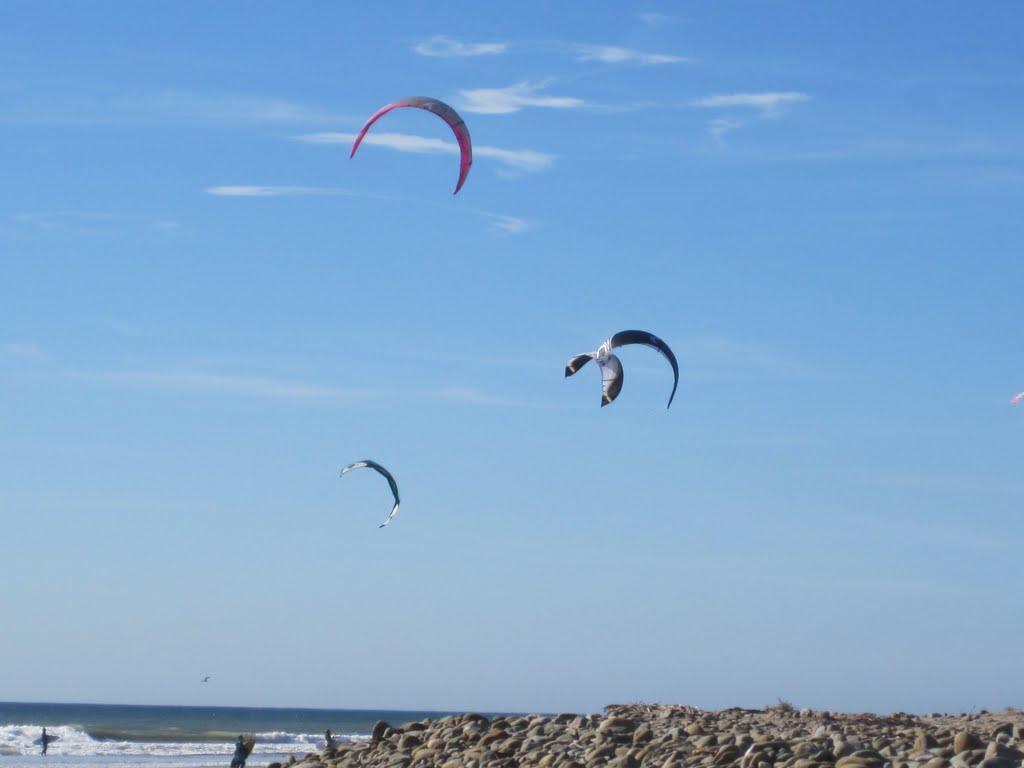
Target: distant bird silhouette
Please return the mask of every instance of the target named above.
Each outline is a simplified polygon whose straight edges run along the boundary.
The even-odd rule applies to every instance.
[[[201,683],[206,683],[210,681],[211,679],[211,675],[207,675],[202,678]]]

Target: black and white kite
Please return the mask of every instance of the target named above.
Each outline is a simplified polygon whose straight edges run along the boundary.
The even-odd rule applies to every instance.
[[[379,527],[383,528],[388,525],[399,510],[400,502],[399,492],[397,484],[391,473],[385,468],[376,462],[371,460],[362,460],[353,463],[341,468],[340,473],[342,477],[348,472],[360,468],[369,468],[373,469],[386,478],[394,497],[394,503],[392,509],[383,522]]]
[[[603,343],[596,352],[577,355],[570,359],[565,368],[565,376],[570,377],[582,368],[589,360],[594,360],[601,369],[603,385],[601,406],[605,406],[613,402],[622,390],[624,377],[621,361],[611,351],[618,347],[633,344],[641,344],[656,349],[666,358],[673,370],[674,382],[667,407],[671,405],[678,385],[679,374],[677,361],[673,352],[663,340],[648,332],[636,330],[628,330],[617,333]]]

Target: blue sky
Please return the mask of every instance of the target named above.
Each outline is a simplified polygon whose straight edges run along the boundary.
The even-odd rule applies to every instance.
[[[783,696],[801,705],[842,709],[948,710],[1021,704],[1019,580],[1024,416],[1007,402],[1024,384],[1024,336],[1021,332],[1022,9],[1014,3],[734,3],[444,4],[94,3],[5,2],[0,10],[0,513],[4,537],[0,699],[159,703],[566,710],[636,699],[759,707]],[[624,350],[626,385],[617,403],[602,410],[596,370],[563,380],[565,359],[633,326],[666,338],[681,361],[681,389],[668,412],[669,370],[650,350]],[[350,137],[379,105],[407,95],[435,95],[461,110],[473,135],[477,162],[458,197],[450,132],[435,116],[409,109],[386,116],[354,161],[347,158]],[[370,471],[337,480],[338,466],[368,456],[392,467],[403,489],[403,511],[388,530],[375,528],[390,504],[386,484]]]

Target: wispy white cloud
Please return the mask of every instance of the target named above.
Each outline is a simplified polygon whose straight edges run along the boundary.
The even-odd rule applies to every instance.
[[[425,153],[458,154],[460,150],[457,143],[441,139],[408,134],[379,132],[366,134],[362,144],[380,146],[402,152]],[[518,171],[535,172],[544,170],[553,164],[556,156],[528,149],[505,149],[483,145],[473,147],[474,157],[488,157]],[[356,138],[356,134],[350,133],[324,132],[293,137],[299,141],[316,144],[349,144]]]
[[[474,43],[462,42],[443,35],[437,35],[418,44],[412,49],[417,53],[424,56],[448,58],[455,57],[470,57],[486,55],[496,55],[506,53],[509,45],[504,42]]]
[[[178,222],[168,219],[153,219],[141,216],[120,215],[108,212],[80,210],[64,210],[60,211],[24,212],[11,215],[10,220],[20,225],[44,231],[54,232],[67,231],[79,233],[98,232],[119,228],[148,227],[161,232],[166,232],[179,227]]]
[[[811,96],[802,92],[788,91],[790,92],[772,92],[717,94],[707,97],[691,100],[690,105],[695,107],[708,108],[752,108],[760,110],[765,116],[777,116],[787,107],[793,104],[810,100]]]
[[[672,343],[678,358],[687,360],[685,368],[690,376],[706,379],[718,379],[750,376],[780,378],[805,378],[817,375],[816,371],[809,365],[792,357],[785,352],[764,344],[742,341],[722,336],[685,337]]]
[[[472,387],[454,386],[417,390],[378,388],[353,388],[329,386],[272,377],[224,374],[185,370],[123,370],[119,371],[68,371],[70,377],[134,389],[260,398],[300,403],[342,405],[372,401],[395,400],[429,400],[508,407],[529,405],[526,403],[488,394]]]
[[[526,107],[552,108],[559,109],[585,107],[585,101],[579,98],[564,96],[551,96],[538,93],[544,86],[523,81],[503,88],[489,88],[460,90],[461,101],[460,106],[464,111],[480,114],[508,114],[517,112]]]
[[[13,358],[28,361],[39,361],[46,358],[45,353],[36,344],[24,342],[9,342],[0,344],[0,357],[5,358]]]
[[[185,371],[127,370],[123,371],[73,372],[74,377],[139,388],[191,392],[202,392],[244,396],[252,396],[295,401],[306,400],[362,401],[379,397],[381,392],[371,389],[342,388],[309,384],[302,382],[266,377],[215,374],[206,372]]]
[[[673,17],[663,13],[653,12],[646,12],[638,14],[638,16],[642,22],[652,27],[659,27],[670,23],[674,20]]]
[[[531,172],[538,172],[546,169],[552,165],[557,156],[528,149],[510,150],[487,146],[474,147],[474,156],[494,158],[505,165],[520,171]]]
[[[725,134],[742,126],[742,122],[725,118],[717,118],[707,123],[706,130],[719,144],[723,144],[723,138]]]
[[[113,214],[103,212],[68,210],[63,211],[39,212],[23,212],[12,215],[11,219],[16,222],[46,230],[60,229],[77,225],[93,225],[99,223],[107,223],[116,219]]]
[[[145,97],[139,101],[148,102],[152,110],[192,119],[210,121],[237,122],[297,123],[321,122],[343,118],[300,103],[284,99],[177,91],[171,91]]]
[[[966,157],[988,158],[1020,152],[1018,143],[999,143],[985,137],[976,137],[915,135],[903,137],[894,136],[881,139],[863,139],[829,148],[800,154],[802,158],[822,159],[869,156]],[[1002,176],[1007,169],[998,169]]]
[[[504,407],[532,407],[532,403],[487,394],[471,387],[450,386],[431,391],[428,396],[435,399],[468,404]]]
[[[104,84],[89,86],[76,86],[67,90],[48,88],[41,89],[37,86],[24,88],[20,100],[15,93],[14,103],[0,115],[0,124],[7,123],[85,125],[191,122],[282,123],[319,123],[344,119],[358,120],[358,116],[343,116],[289,99],[255,95],[209,91],[131,89]],[[45,98],[36,95],[46,90]]]
[[[522,218],[501,214],[484,211],[477,211],[476,213],[481,216],[488,218],[493,233],[503,236],[508,236],[520,234],[527,232],[533,229],[534,225],[530,222]]]
[[[235,197],[274,197],[297,196],[324,196],[337,195],[356,196],[360,194],[348,189],[328,187],[281,186],[241,185],[211,186],[204,191],[208,194],[216,196]]]
[[[381,146],[403,152],[422,153],[458,154],[460,150],[457,143],[441,139],[398,133],[375,132],[366,134],[363,139],[362,144]],[[358,134],[342,132],[321,132],[310,134],[305,134],[292,137],[297,141],[313,144],[337,145],[350,144],[356,139]]]
[[[576,44],[574,47],[577,53],[577,61],[597,61],[614,64],[619,63],[636,63],[644,65],[653,65],[685,62],[688,58],[676,55],[653,53],[649,53],[617,46],[603,45]]]
[[[645,52],[620,46],[579,43],[557,43],[538,41],[524,41],[516,44],[519,49],[541,48],[574,53],[577,61],[599,61],[605,63],[636,63],[649,65],[685,62],[688,58],[677,55]],[[444,35],[437,35],[415,45],[412,51],[425,56],[447,58],[506,54],[510,52],[510,42],[473,43],[460,41]],[[640,14],[640,18],[650,25],[655,26],[666,23],[672,19],[662,13]]]

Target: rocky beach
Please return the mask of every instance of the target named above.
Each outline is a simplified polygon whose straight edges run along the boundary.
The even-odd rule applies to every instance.
[[[1024,757],[1024,711],[1009,709],[996,713],[910,715],[903,713],[883,715],[797,710],[784,703],[763,710],[733,709],[707,711],[685,706],[649,705],[609,705],[602,714],[580,715],[574,714],[485,717],[477,714],[455,715],[400,724],[376,723],[371,739],[344,744],[283,763],[270,763],[268,768],[509,768],[532,765],[541,768],[639,767],[674,768],[1021,768]]]

